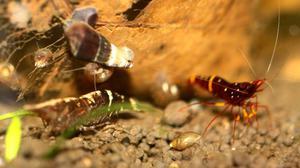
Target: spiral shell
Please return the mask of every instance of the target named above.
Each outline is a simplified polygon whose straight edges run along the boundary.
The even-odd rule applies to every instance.
[[[80,8],[76,8],[73,12],[70,21],[73,22],[81,21],[86,23],[93,27],[95,26],[98,19],[97,9],[93,7],[84,7]]]
[[[96,63],[110,67],[123,68],[129,68],[133,66],[132,61],[134,57],[133,51],[126,47],[118,47],[108,41],[105,37],[100,34],[87,24],[82,22],[77,22],[69,26],[65,29],[65,33],[70,45],[72,55],[76,58],[87,61]]]
[[[177,137],[170,143],[170,147],[177,150],[183,150],[193,145],[199,140],[200,140],[201,136],[197,133],[193,132],[186,132],[181,134]]]

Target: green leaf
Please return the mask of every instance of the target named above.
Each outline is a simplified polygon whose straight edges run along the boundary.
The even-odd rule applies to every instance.
[[[13,117],[10,124],[8,127],[5,138],[5,160],[8,162],[14,159],[17,155],[20,147],[22,131],[21,128],[21,121],[20,117]]]
[[[161,109],[159,109],[154,106],[150,103],[138,100],[132,98],[130,99],[129,99],[131,106],[131,108],[127,108],[135,111],[139,111],[154,112],[162,112]]]
[[[0,121],[3,120],[12,118],[24,116],[31,115],[36,115],[35,113],[22,109],[20,109],[14,112],[12,112],[0,115]]]

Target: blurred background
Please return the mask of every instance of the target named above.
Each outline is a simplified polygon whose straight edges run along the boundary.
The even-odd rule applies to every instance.
[[[218,0],[213,2],[192,0],[188,1],[177,0],[173,1],[143,0],[81,1],[33,0],[31,1],[5,1],[1,2],[2,23],[1,34],[1,62],[9,61],[15,67],[18,63],[20,67],[16,72],[17,76],[7,80],[2,77],[1,92],[1,109],[14,106],[16,97],[21,92],[27,89],[31,96],[21,100],[20,103],[29,102],[35,100],[47,100],[51,98],[71,96],[77,96],[90,91],[94,88],[92,83],[82,86],[81,77],[82,73],[76,73],[48,83],[37,75],[30,78],[28,76],[34,69],[32,56],[23,57],[27,55],[31,55],[41,46],[46,46],[56,40],[62,33],[53,33],[52,28],[53,16],[58,15],[65,19],[69,18],[73,9],[87,5],[96,7],[99,14],[99,19],[96,29],[113,43],[120,46],[127,46],[133,50],[135,54],[134,67],[128,70],[116,70],[111,78],[106,82],[98,84],[98,88],[108,88],[126,95],[133,96],[151,101],[160,106],[164,106],[173,100],[181,98],[188,99],[195,97],[205,97],[210,96],[204,92],[192,90],[187,84],[187,79],[193,74],[205,76],[216,74],[232,82],[247,81],[266,77],[273,87],[273,92],[268,87],[262,94],[262,102],[271,106],[285,103],[289,107],[297,107],[298,86],[300,75],[299,65],[300,61],[298,44],[300,32],[299,14],[300,2],[296,0],[259,0],[250,2],[246,0],[237,1],[233,0],[227,1]],[[278,42],[270,71],[266,73],[272,54],[276,37],[279,11],[280,5],[280,28]],[[35,36],[39,33],[47,38],[41,37],[27,41],[30,37]],[[64,67],[74,68],[72,64],[66,62]],[[67,75],[59,72],[54,79]],[[249,61],[255,72],[254,75],[247,61]],[[41,93],[41,88],[45,88],[45,82],[48,88]],[[50,74],[52,70],[46,70],[45,76]],[[269,102],[277,99],[281,100],[278,102]],[[13,51],[19,45],[18,51]],[[13,91],[9,88],[18,88]],[[68,52],[65,57],[70,57]],[[19,82],[13,81],[18,78]],[[12,59],[7,59],[12,55]],[[168,87],[164,89],[163,85]]]
[[[95,90],[94,81],[88,79],[82,68],[88,63],[77,59],[71,55],[68,43],[64,37],[63,22],[70,18],[74,9],[89,6],[95,7],[99,16],[95,29],[116,46],[126,46],[134,51],[135,56],[133,68],[127,69],[112,69],[113,74],[107,81],[96,83],[96,89],[110,89],[126,96],[144,100],[165,110],[147,110],[143,113],[130,112],[126,115],[120,115],[110,123],[105,123],[94,130],[84,130],[77,135],[67,140],[58,156],[50,160],[45,160],[41,157],[55,141],[55,137],[42,136],[47,131],[38,118],[24,118],[22,143],[20,154],[13,164],[20,165],[10,167],[22,167],[27,164],[57,167],[93,167],[144,167],[152,167],[213,167],[221,166],[234,167],[250,167],[254,165],[258,167],[299,167],[300,146],[299,136],[300,116],[299,109],[300,79],[300,0],[123,0],[0,0],[0,114],[20,108],[25,104],[42,102],[55,98],[78,96]],[[194,90],[188,83],[188,79],[193,75],[208,76],[217,75],[231,82],[243,82],[266,78],[269,84],[264,85],[264,90],[258,93],[258,103],[269,107],[272,117],[268,116],[263,108],[258,110],[258,121],[251,127],[249,122],[237,125],[236,143],[230,142],[234,138],[232,129],[233,117],[229,112],[218,118],[203,141],[183,151],[176,151],[170,148],[169,143],[176,138],[179,132],[194,131],[197,135],[207,128],[210,118],[216,117],[215,109],[201,107],[179,110],[195,99],[217,101],[204,90]],[[44,68],[37,68],[35,59],[38,51],[47,48],[46,57],[55,61]],[[4,136],[9,120],[2,122],[0,140],[4,141]],[[4,151],[4,143],[0,143],[0,156]],[[275,128],[268,129],[273,122]],[[0,157],[0,166],[4,163]]]

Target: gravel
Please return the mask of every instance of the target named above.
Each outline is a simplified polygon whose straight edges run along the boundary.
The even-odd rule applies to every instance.
[[[207,126],[209,119],[216,115],[211,112],[190,114],[187,109],[182,116],[171,115],[171,111],[176,114],[176,110],[187,105],[187,104],[181,101],[171,102],[166,109],[164,113],[159,112],[155,113],[145,112],[140,114],[138,118],[128,119],[120,119],[113,124],[109,124],[101,128],[95,129],[96,133],[81,133],[74,137],[65,141],[62,150],[53,158],[49,160],[42,159],[41,156],[49,150],[50,146],[54,144],[55,137],[46,137],[34,136],[44,129],[41,125],[36,127],[40,129],[32,129],[25,131],[21,150],[17,159],[5,166],[10,167],[21,167],[25,165],[29,167],[110,167],[167,167],[171,168],[186,167],[220,167],[224,168],[231,167],[248,167],[252,168],[275,167],[295,167],[300,166],[300,148],[297,131],[293,127],[298,120],[292,120],[281,116],[292,116],[299,119],[300,114],[285,115],[291,111],[280,110],[273,115],[276,125],[274,129],[268,129],[268,123],[269,119],[267,115],[262,115],[259,119],[260,123],[260,127],[251,126],[245,131],[246,126],[241,123],[237,125],[236,133],[236,137],[233,144],[231,128],[232,122],[230,117],[223,116],[216,120],[216,121],[208,131],[205,137],[201,137],[200,141],[195,144],[180,151],[170,148],[170,143],[181,133],[192,131],[196,128],[201,131]],[[36,132],[31,135],[31,131]]]

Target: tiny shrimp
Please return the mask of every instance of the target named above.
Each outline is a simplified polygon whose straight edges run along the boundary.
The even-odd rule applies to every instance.
[[[192,76],[189,80],[189,84],[196,85],[207,90],[216,97],[224,100],[224,102],[204,103],[206,105],[211,106],[222,107],[226,107],[218,113],[220,114],[229,109],[234,116],[233,137],[234,135],[236,124],[240,119],[240,115],[233,113],[233,107],[238,107],[242,108],[242,115],[244,119],[247,123],[251,122],[254,117],[256,121],[257,111],[258,108],[263,108],[270,114],[268,107],[260,104],[259,105],[257,101],[253,102],[249,100],[252,98],[257,98],[257,93],[263,91],[261,87],[266,81],[266,79],[261,79],[250,82],[244,82],[236,83],[238,82],[231,83],[220,77],[216,76],[205,77],[197,76]],[[216,115],[209,123],[205,129],[203,135],[207,132],[208,128],[219,115]]]
[[[202,136],[204,136],[209,128],[218,116],[229,109],[233,115],[234,119],[233,130],[233,141],[234,139],[234,134],[236,126],[237,121],[241,120],[241,117],[248,124],[252,122],[254,118],[257,122],[257,111],[259,108],[265,110],[271,119],[271,114],[267,106],[258,103],[257,98],[257,93],[261,92],[265,89],[261,87],[265,84],[270,85],[265,78],[261,79],[254,80],[249,82],[229,82],[221,77],[215,75],[213,76],[204,77],[199,75],[194,75],[189,78],[189,84],[194,86],[199,87],[211,93],[214,97],[219,98],[223,100],[222,102],[210,102],[200,103],[205,105],[217,107],[225,107],[214,117],[213,117],[205,129]],[[272,55],[266,71],[266,75],[268,73],[271,67],[275,53],[278,41],[279,36],[280,20],[280,5],[279,3],[278,14],[278,20],[276,38],[274,46]],[[233,107],[238,107],[241,112],[237,113],[233,112]],[[246,58],[247,63],[254,74],[256,74],[250,64]],[[255,99],[255,101],[252,100]]]

